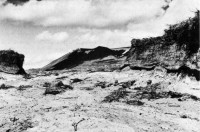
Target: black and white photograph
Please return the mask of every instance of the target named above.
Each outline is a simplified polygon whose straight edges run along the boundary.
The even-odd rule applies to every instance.
[[[0,132],[200,132],[200,29],[199,25],[200,21],[200,0],[0,0]]]

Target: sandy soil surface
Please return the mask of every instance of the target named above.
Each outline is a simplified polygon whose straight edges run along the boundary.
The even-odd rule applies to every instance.
[[[12,87],[0,89],[0,131],[5,132],[19,132],[23,131],[32,132],[72,132],[76,131],[81,132],[176,132],[200,132],[200,101],[190,98],[183,99],[177,98],[165,98],[151,99],[141,98],[142,105],[128,104],[124,102],[132,98],[127,96],[117,101],[108,102],[104,102],[106,96],[110,95],[114,91],[122,87],[120,83],[136,80],[135,83],[126,89],[130,93],[134,93],[136,88],[141,87],[146,87],[149,79],[151,79],[153,84],[160,83],[161,91],[172,91],[180,93],[187,93],[193,95],[198,98],[200,98],[200,84],[192,78],[187,77],[183,78],[174,74],[166,74],[162,72],[153,71],[127,71],[126,70],[119,72],[75,72],[59,71],[58,74],[40,75],[35,75],[30,79],[26,79],[21,76],[0,73],[0,84],[4,84]],[[75,89],[65,91],[55,95],[49,94],[44,95],[45,89],[44,84],[45,82],[54,83],[58,82],[61,81],[65,84],[71,86]],[[106,87],[102,87],[97,85],[100,81],[106,83]],[[72,79],[77,78],[83,80],[72,84]],[[117,85],[113,85],[118,81]]]

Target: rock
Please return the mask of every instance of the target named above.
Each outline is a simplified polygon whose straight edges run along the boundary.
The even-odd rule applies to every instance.
[[[109,87],[113,85],[113,83],[103,82],[99,82],[95,84],[95,87],[99,87],[104,88]]]
[[[135,105],[139,106],[144,105],[144,102],[137,100],[128,100],[126,103],[130,105]]]
[[[75,79],[71,79],[71,83],[77,83],[82,81],[84,80],[77,78],[73,78]]]
[[[18,53],[12,50],[3,50],[1,51],[0,52],[0,71],[7,73],[14,74],[26,74],[24,68],[23,70],[24,55]]]
[[[124,99],[127,95],[128,97],[128,91],[125,91],[127,90],[123,88],[119,88],[118,90],[113,91],[110,95],[106,96],[102,102],[107,102],[120,101],[120,99]]]
[[[96,84],[95,83],[95,87],[97,87],[106,88],[107,86],[106,87],[106,82],[100,82]]]
[[[1,77],[0,76],[0,80],[5,80],[5,78]]]
[[[18,88],[18,90],[25,90],[27,88],[32,88],[32,85],[20,85]]]
[[[156,67],[155,67],[153,72],[154,74],[154,76],[163,77],[167,74],[167,70],[164,68],[160,66]]]
[[[72,86],[63,84],[63,82],[62,81],[58,81],[60,82],[52,83],[53,84],[47,83],[45,84],[46,88],[45,93],[44,91],[44,95],[48,94],[52,94],[55,95],[66,91],[67,90],[71,90],[74,88]]]
[[[131,70],[130,66],[127,66],[125,67],[120,71],[130,71]]]
[[[57,76],[60,74],[58,73],[53,74],[56,76]]]
[[[29,74],[25,74],[23,77],[23,78],[28,79],[34,78]]]
[[[130,71],[131,69],[130,70],[130,65],[126,60],[121,67],[120,65],[120,70],[123,71]]]
[[[114,85],[115,86],[117,86],[119,84],[118,80],[115,80]]]
[[[57,79],[64,79],[69,77],[67,76],[64,76],[60,77],[55,78]]]
[[[152,80],[148,80],[147,83],[147,85],[151,85],[152,84]]]
[[[137,81],[133,80],[132,81],[122,82],[119,84],[124,88],[131,88],[129,87],[133,86],[133,84]]]
[[[44,95],[50,94],[55,95],[60,93],[64,90],[56,88],[46,88],[45,93],[44,91]]]
[[[45,82],[43,85],[43,87],[50,87],[51,85],[49,82]]]
[[[183,94],[175,92],[170,91],[169,90],[168,95],[170,95],[171,98],[180,98],[184,95]]]
[[[60,81],[58,82],[52,85],[55,85],[53,86],[60,88],[58,87],[63,87],[64,85],[62,81]]]
[[[0,89],[6,89],[6,85],[5,84],[1,84],[0,87]]]
[[[95,89],[92,87],[87,87],[83,89],[89,91]]]
[[[188,116],[183,114],[184,115],[179,116],[182,118],[188,118]]]

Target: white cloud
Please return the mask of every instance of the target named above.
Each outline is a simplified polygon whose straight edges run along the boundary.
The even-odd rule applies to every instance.
[[[90,32],[86,32],[88,33],[85,33],[80,36],[76,36],[76,38],[83,42],[98,42],[99,40],[99,36],[95,35],[97,34],[93,34]]]
[[[174,24],[193,16],[196,9],[200,9],[200,0],[173,0],[169,5],[169,7],[165,13],[162,7],[166,5],[165,0],[43,0],[39,2],[35,0],[30,0],[30,2],[26,3],[22,6],[15,6],[11,4],[4,6],[0,6],[0,46],[3,49],[13,48],[23,52],[26,56],[25,67],[40,67],[68,52],[68,49],[83,48],[92,48],[98,46],[116,47],[131,46],[130,42],[132,38],[141,38],[162,35],[168,24]],[[8,36],[9,33],[16,34],[10,39]],[[40,31],[44,31],[36,36],[34,35]],[[49,53],[55,54],[49,57]],[[55,45],[59,42],[59,46]],[[54,44],[48,44],[52,42]]]
[[[200,0],[174,0],[170,5],[170,7],[167,12],[163,17],[161,23],[168,24],[175,24],[175,23],[183,21],[189,18],[190,17],[194,16],[194,12],[198,9],[200,10]]]
[[[4,2],[5,4],[5,0],[0,0],[0,4],[1,6]]]
[[[46,0],[40,1],[32,0],[22,6],[17,6],[10,4],[6,6],[0,8],[0,19],[5,19],[17,21],[28,22],[34,23],[35,25],[52,26],[71,26],[99,28],[114,27],[118,27],[125,26],[131,22],[138,23],[148,21],[163,14],[164,12],[161,7],[167,4],[164,0],[104,0],[98,0],[100,1],[94,0]]]
[[[118,29],[127,30],[127,32],[131,32],[138,37],[141,33],[141,37],[149,36],[153,36],[160,35],[166,26],[168,24],[172,24],[186,19],[194,14],[193,11],[196,9],[200,9],[200,0],[174,0],[170,2],[172,0],[43,0],[41,1],[31,0],[22,6],[17,6],[10,4],[6,6],[0,6],[0,20],[10,20],[20,22],[24,22],[31,23],[35,25],[41,26],[55,27],[66,26],[72,28],[76,28],[78,27],[92,29]],[[169,3],[169,7],[166,13],[164,11],[161,7],[168,5]],[[45,33],[46,37],[53,35],[49,33]],[[90,39],[96,40],[94,36]],[[91,33],[86,35],[91,36]],[[134,33],[137,31],[139,33]],[[87,37],[85,34],[85,38]]]
[[[170,25],[175,24],[183,21],[189,18],[190,17],[192,17],[196,14],[194,13],[198,8],[200,11],[200,1],[198,0],[172,0],[174,1],[169,4],[169,7],[166,13],[162,17],[155,19],[150,20],[147,22],[135,24],[133,23],[129,23],[127,27],[128,30],[132,32],[133,37],[139,37],[137,38],[148,37],[153,37],[162,35],[164,33],[164,29],[167,29],[169,24]]]
[[[65,32],[51,33],[49,31],[45,31],[41,33],[36,36],[37,41],[38,40],[45,41],[58,42],[62,42],[67,40],[69,36],[68,33]]]

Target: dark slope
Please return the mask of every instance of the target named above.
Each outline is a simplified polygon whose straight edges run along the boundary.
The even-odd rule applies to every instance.
[[[0,51],[0,71],[3,72],[13,74],[25,74],[25,72],[23,68],[24,56],[23,54],[20,54],[12,50],[4,50]]]
[[[42,70],[57,70],[68,69],[76,67],[81,65],[82,66],[84,65],[86,67],[86,65],[83,64],[87,64],[88,67],[92,66],[91,63],[95,64],[94,63],[94,60],[98,61],[96,64],[99,62],[99,63],[104,65],[104,62],[106,62],[106,60],[103,60],[103,58],[107,57],[107,60],[114,60],[123,56],[123,54],[128,48],[109,49],[109,48],[99,46],[93,49],[85,49],[81,48],[73,51],[72,52],[65,55],[53,61],[49,64],[42,68]],[[94,66],[96,67],[96,68],[100,66],[98,65]],[[110,65],[107,63],[105,63],[105,65]],[[90,65],[89,63],[86,62],[88,61],[90,61]],[[109,56],[112,58],[110,58],[108,56]]]
[[[170,71],[179,71],[182,69],[187,69],[187,71],[190,72],[188,69],[191,69],[191,71],[196,71],[195,74],[198,75],[200,69],[200,65],[199,34],[199,13],[196,13],[196,16],[180,23],[173,25],[170,26],[168,30],[166,30],[164,35],[160,37],[151,38],[139,39],[134,39],[132,40],[132,44],[127,60],[131,67],[132,68],[139,68],[137,67],[151,69],[157,66],[161,66],[165,68]]]

